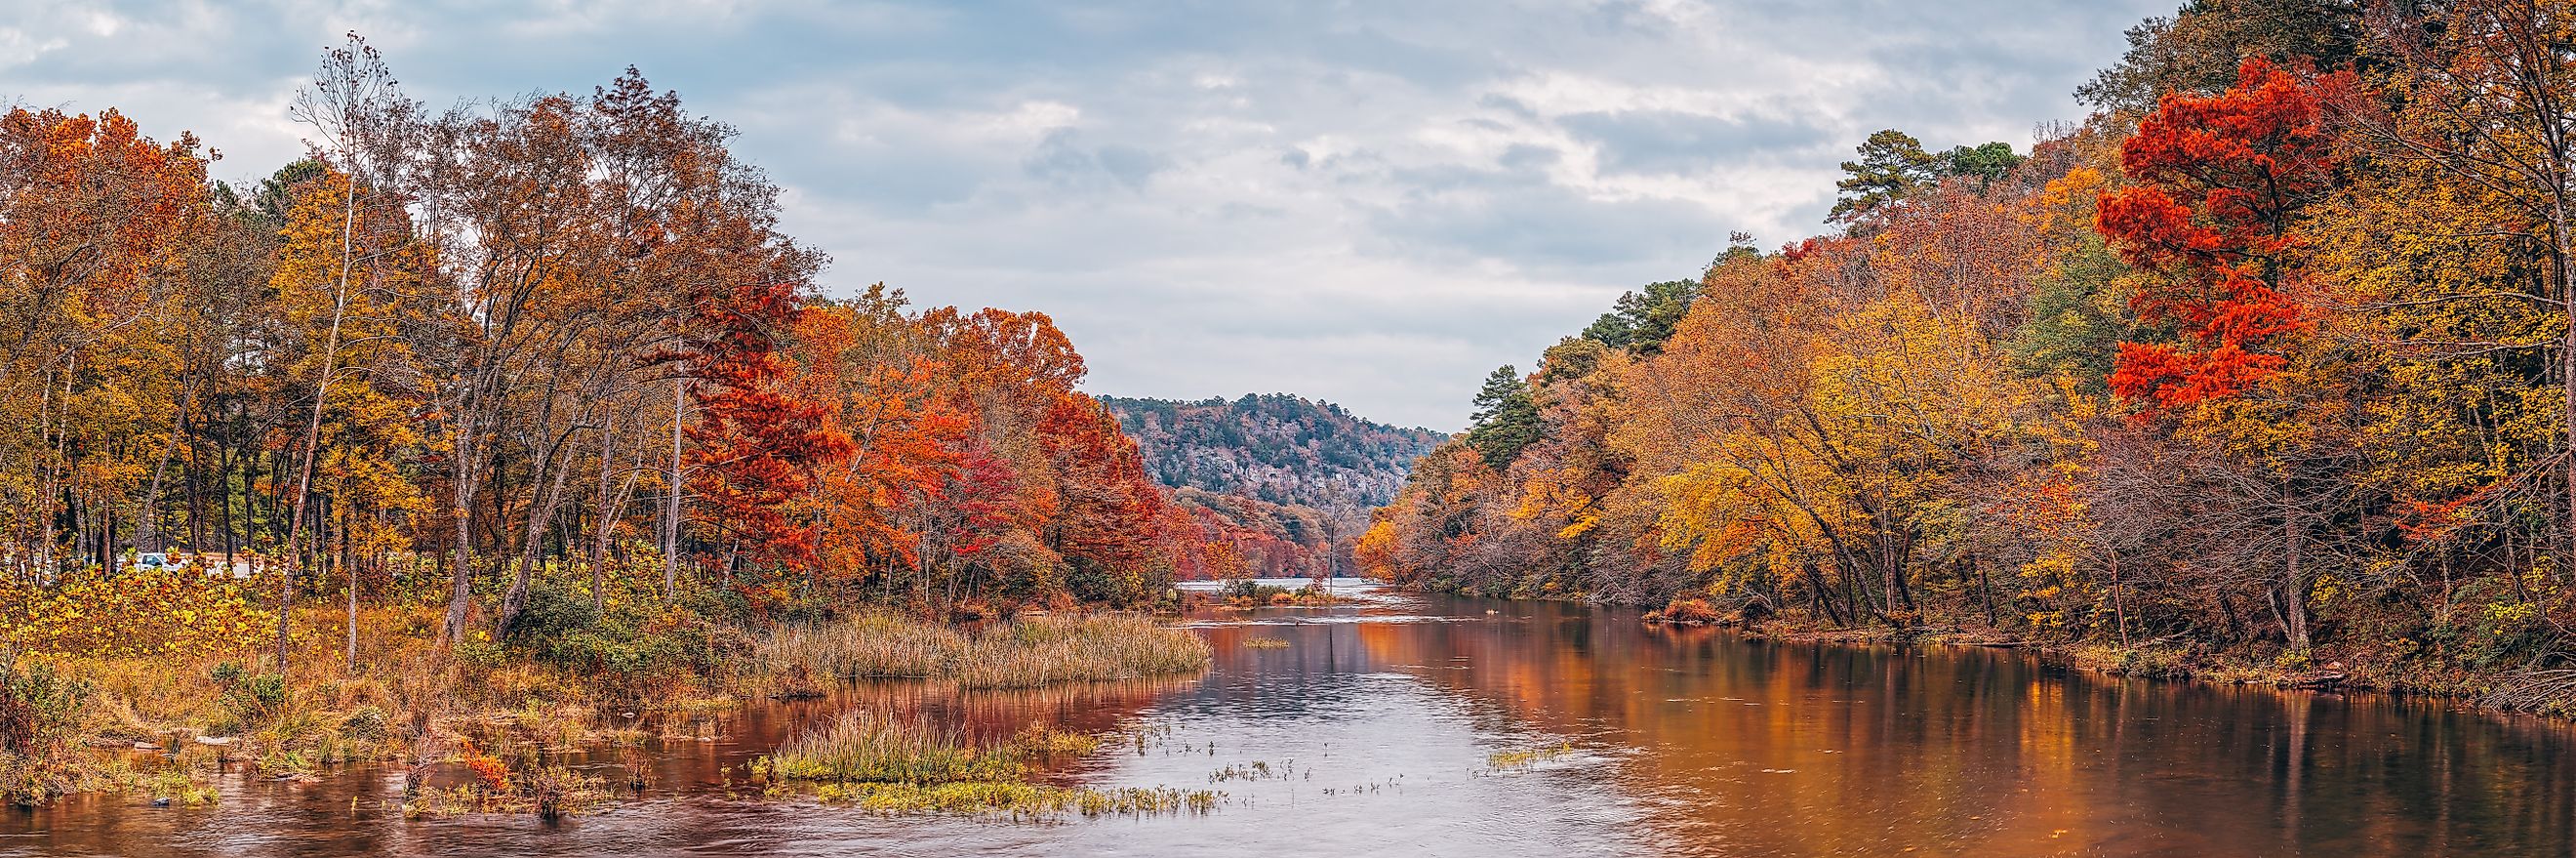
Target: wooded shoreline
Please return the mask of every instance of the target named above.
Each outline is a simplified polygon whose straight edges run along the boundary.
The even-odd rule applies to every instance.
[[[1696,277],[1637,288],[1591,326],[1547,349],[1532,373],[1507,365],[1487,377],[1470,430],[1419,461],[1400,499],[1380,511],[1356,553],[1366,574],[1434,589],[1498,596],[1576,597],[1655,607],[1761,604],[1794,629],[1976,628],[2139,672],[2325,678],[2560,714],[2576,710],[2576,377],[2576,226],[2576,122],[2558,108],[2576,89],[2576,4],[2467,0],[2446,4],[2262,2],[2194,4],[2130,30],[2131,50],[2078,92],[2095,112],[2082,123],[2046,126],[2027,152],[2002,142],[1937,149],[1893,128],[1871,135],[1844,168],[1830,232],[1763,250],[1742,234]]]

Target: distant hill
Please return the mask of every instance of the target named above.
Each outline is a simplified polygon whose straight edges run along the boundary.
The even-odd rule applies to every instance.
[[[1364,522],[1369,510],[1390,502],[1403,484],[1413,461],[1448,437],[1432,430],[1395,427],[1358,418],[1339,406],[1287,394],[1256,394],[1229,401],[1218,397],[1196,402],[1114,397],[1099,397],[1142,448],[1149,474],[1163,485],[1247,497],[1278,505],[1313,507],[1344,523]]]

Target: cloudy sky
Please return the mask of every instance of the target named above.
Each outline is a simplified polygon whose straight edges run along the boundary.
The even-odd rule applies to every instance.
[[[2121,29],[2177,0],[1633,0],[1362,2],[903,3],[512,0],[0,1],[0,100],[88,112],[117,106],[163,139],[191,129],[224,153],[219,178],[262,176],[302,151],[285,104],[344,30],[367,33],[414,95],[430,102],[591,88],[633,64],[696,111],[739,126],[738,148],[789,190],[787,230],[836,257],[823,286],[840,294],[882,279],[926,305],[996,306],[1049,312],[1090,360],[1092,392],[1184,398],[1285,391],[1335,401],[1374,419],[1452,430],[1464,424],[1473,388],[1493,365],[1528,362],[1636,284],[1692,276],[1741,229],[1767,247],[1820,231],[1839,161],[1872,129],[1900,127],[1937,148],[1999,139],[2026,148],[2035,123],[2080,115],[2068,92],[2119,53]]]

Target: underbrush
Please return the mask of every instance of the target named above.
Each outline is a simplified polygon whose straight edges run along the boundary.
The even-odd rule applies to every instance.
[[[1648,612],[1641,618],[1647,623],[1666,623],[1680,625],[1701,625],[1720,624],[1727,618],[1706,600],[1695,598],[1677,598],[1668,603],[1665,607]]]
[[[14,653],[0,652],[0,801],[17,804],[34,804],[81,787],[85,778],[72,743],[94,692],[86,682],[60,674],[50,663],[21,661]]]
[[[540,749],[521,749],[507,757],[482,749],[470,740],[463,740],[451,760],[463,766],[471,775],[463,782],[446,788],[408,785],[402,810],[410,817],[455,815],[461,813],[530,813],[549,819],[581,812],[606,799],[608,792],[602,779],[580,773],[552,760]]]

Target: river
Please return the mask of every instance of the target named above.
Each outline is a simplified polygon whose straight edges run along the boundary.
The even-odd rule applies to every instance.
[[[583,762],[623,783],[627,765],[647,770],[644,791],[560,823],[508,815],[406,821],[391,803],[400,774],[367,767],[300,784],[227,777],[216,807],[155,807],[135,796],[88,796],[36,810],[0,809],[0,856],[124,855],[1157,855],[2260,856],[2563,856],[2576,849],[2576,768],[2561,763],[2576,733],[2552,723],[2423,700],[2124,680],[2053,669],[2020,652],[1933,647],[1909,650],[1751,641],[1720,630],[1650,628],[1628,609],[1370,592],[1359,606],[1204,614],[1190,620],[1215,646],[1215,667],[1201,679],[964,696],[918,685],[867,686],[819,701],[757,704],[712,716],[691,729],[709,738]],[[1222,789],[1226,800],[1209,814],[1018,823],[982,818],[889,818],[809,801],[762,801],[744,788],[740,766],[801,725],[856,704],[911,710],[990,736],[1035,719],[1153,735],[1146,747],[1115,743],[1046,779],[1065,784]]]

